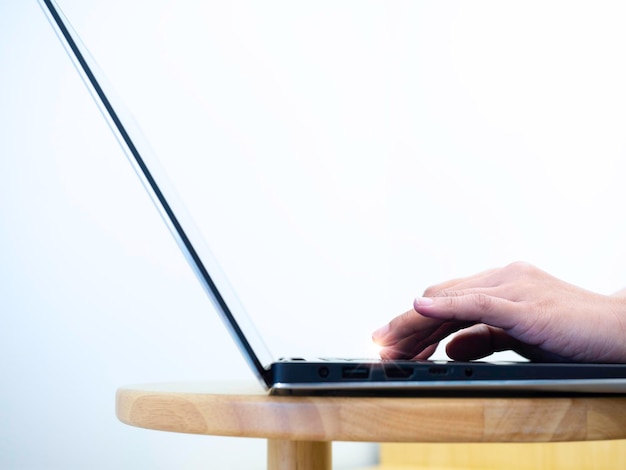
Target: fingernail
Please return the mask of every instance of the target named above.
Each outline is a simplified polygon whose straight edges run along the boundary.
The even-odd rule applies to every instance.
[[[432,305],[434,302],[432,298],[424,297],[416,297],[414,301],[414,306],[417,311],[418,307],[424,307]]]
[[[384,326],[375,331],[372,336],[374,340],[384,337],[389,331],[390,327],[389,324],[388,324]]]

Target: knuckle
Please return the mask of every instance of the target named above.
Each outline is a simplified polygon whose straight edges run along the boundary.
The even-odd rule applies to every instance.
[[[519,274],[527,274],[537,269],[531,264],[524,261],[515,261],[507,266],[505,269],[512,271]]]
[[[481,311],[488,312],[492,310],[494,302],[493,303],[493,298],[483,293],[477,293],[474,298],[474,302],[477,308]]]
[[[459,308],[461,304],[460,303],[460,297],[453,295],[447,295],[450,292],[446,292],[446,295],[443,295],[439,296],[441,297],[445,300],[445,304],[446,308],[452,312],[457,311]]]
[[[424,291],[423,296],[426,297],[432,297],[437,296],[439,289],[435,286],[430,286]]]
[[[425,291],[425,296],[436,297],[445,297],[450,298],[459,296],[463,295],[463,291],[451,289],[434,289],[430,290],[427,290],[427,294]]]

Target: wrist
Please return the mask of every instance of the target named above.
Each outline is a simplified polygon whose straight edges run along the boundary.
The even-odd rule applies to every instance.
[[[612,306],[611,310],[614,318],[612,334],[609,336],[612,340],[607,343],[612,346],[614,355],[610,354],[611,358],[611,362],[622,363],[626,363],[626,289],[625,289],[610,296],[612,301]]]

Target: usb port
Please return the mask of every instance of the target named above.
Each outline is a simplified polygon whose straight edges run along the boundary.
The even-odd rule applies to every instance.
[[[342,369],[342,377],[348,379],[368,379],[370,372],[370,368],[366,366],[344,366]]]

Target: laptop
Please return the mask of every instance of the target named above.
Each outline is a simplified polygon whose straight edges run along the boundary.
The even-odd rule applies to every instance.
[[[98,67],[63,14],[53,0],[39,0],[41,6],[143,184],[210,299],[238,345],[241,352],[264,388],[270,393],[280,395],[338,394],[343,395],[441,395],[578,394],[615,394],[626,393],[626,365],[617,364],[543,363],[521,362],[389,361],[375,359],[308,359],[297,357],[274,360],[269,352],[218,264],[148,146],[121,104],[117,102]]]

